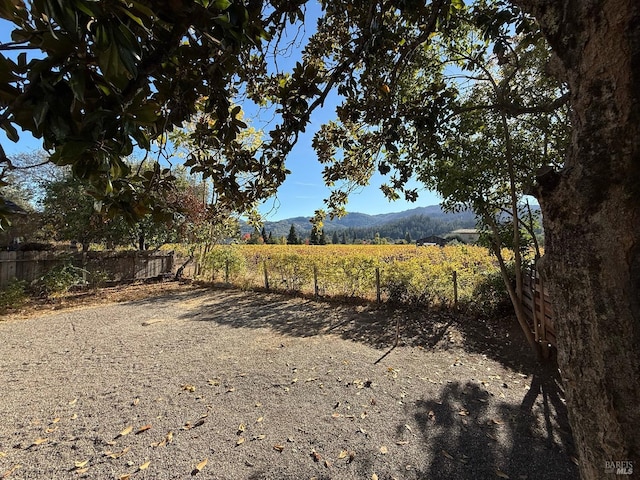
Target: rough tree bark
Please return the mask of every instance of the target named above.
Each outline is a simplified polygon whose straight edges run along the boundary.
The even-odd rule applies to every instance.
[[[636,476],[640,471],[640,255],[640,2],[636,0],[512,0],[536,17],[559,60],[556,67],[569,84],[574,132],[565,168],[561,172],[547,171],[539,176],[539,197],[544,217],[546,248],[542,269],[550,288],[557,317],[558,359],[566,391],[571,423],[579,456],[581,476],[585,479],[607,478],[607,462],[632,461]]]

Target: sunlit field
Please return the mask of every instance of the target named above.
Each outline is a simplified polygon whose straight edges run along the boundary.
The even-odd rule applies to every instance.
[[[499,274],[496,260],[482,247],[467,245],[417,247],[413,245],[225,245],[209,247],[171,245],[180,256],[187,257],[193,252],[195,260],[186,274],[198,280],[228,283],[243,288],[265,288],[276,291],[290,291],[323,296],[358,298],[412,304],[450,306],[456,303],[466,304],[492,300],[479,298],[479,290],[495,283]]]

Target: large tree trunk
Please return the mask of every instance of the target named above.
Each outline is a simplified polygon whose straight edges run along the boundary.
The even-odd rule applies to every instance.
[[[640,96],[640,0],[513,0],[535,15],[559,60],[557,69],[564,74],[570,88],[574,133],[566,167],[560,172],[549,171],[540,176],[540,200],[544,218],[546,249],[542,269],[550,288],[557,316],[558,360],[566,390],[571,423],[579,456],[581,476],[585,479],[605,479],[609,470],[621,465],[606,463],[632,461],[636,476],[640,471]]]

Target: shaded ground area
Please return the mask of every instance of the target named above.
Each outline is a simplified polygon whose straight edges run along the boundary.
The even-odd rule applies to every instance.
[[[5,386],[0,407],[0,474],[10,478],[150,478],[275,479],[475,479],[490,478],[537,479],[578,478],[561,387],[553,369],[538,368],[509,320],[491,322],[440,312],[403,312],[241,291],[184,288],[161,296],[0,322],[0,383]],[[399,345],[389,352],[396,339],[399,325]]]

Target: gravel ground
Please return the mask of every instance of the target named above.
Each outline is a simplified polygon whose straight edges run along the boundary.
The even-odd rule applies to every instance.
[[[563,395],[554,371],[536,366],[517,332],[503,322],[489,322],[435,312],[416,314],[261,293],[187,287],[157,297],[0,320],[0,479],[177,479],[188,478],[231,479],[578,479]],[[400,345],[390,351],[396,337],[396,320],[400,328]]]

